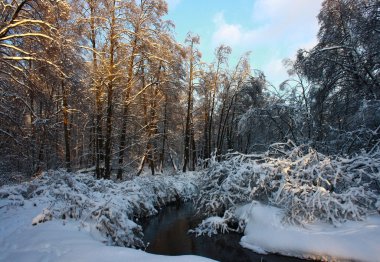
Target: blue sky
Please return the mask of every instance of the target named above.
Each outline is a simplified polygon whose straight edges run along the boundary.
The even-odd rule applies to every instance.
[[[230,66],[234,66],[239,57],[247,51],[251,51],[251,63],[253,68],[263,70],[270,82],[277,85],[287,78],[286,70],[281,63],[284,58],[293,58],[298,48],[310,48],[316,44],[316,35],[318,31],[318,22],[316,17],[321,7],[322,0],[167,0],[169,7],[168,19],[173,21],[176,26],[176,37],[178,42],[184,42],[187,32],[191,31],[200,35],[201,40],[200,49],[202,53],[202,60],[206,62],[212,62],[214,50],[217,46],[223,43],[232,47],[233,52],[231,56]]]

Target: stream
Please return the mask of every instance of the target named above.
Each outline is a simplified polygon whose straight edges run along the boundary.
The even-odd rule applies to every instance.
[[[306,261],[300,259],[278,255],[261,255],[240,246],[239,241],[243,235],[238,233],[220,234],[212,237],[204,236],[195,237],[195,234],[187,234],[188,230],[194,228],[201,220],[194,218],[195,211],[192,202],[168,206],[160,210],[159,214],[143,221],[142,225],[144,229],[144,242],[149,244],[146,250],[149,253],[165,255],[197,255],[221,261],[241,262],[258,261],[295,262]]]

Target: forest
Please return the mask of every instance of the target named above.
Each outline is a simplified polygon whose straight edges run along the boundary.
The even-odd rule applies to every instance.
[[[138,174],[146,164],[153,172],[161,172],[166,167],[184,171],[203,167],[202,162],[214,153],[219,157],[230,151],[249,153],[265,151],[271,143],[291,140],[298,145],[305,144],[329,154],[349,154],[372,149],[378,141],[379,109],[379,17],[377,1],[326,1],[319,15],[320,27],[318,44],[312,50],[298,50],[297,61],[286,61],[290,75],[289,79],[276,88],[266,81],[265,73],[250,68],[248,54],[243,55],[237,64],[228,66],[230,47],[222,45],[215,50],[214,63],[204,64],[197,46],[201,39],[194,33],[190,33],[183,43],[177,43],[173,37],[174,23],[164,20],[168,5],[162,1],[2,1],[1,44],[1,147],[2,171],[10,170],[32,175],[43,170],[62,168],[73,170],[88,167],[96,167],[96,177],[110,178],[112,172],[117,172],[119,180],[126,171],[136,170]]]
[[[319,220],[335,227],[350,221],[366,221],[367,217],[376,216],[376,233],[380,229],[380,98],[380,2],[376,0],[324,0],[318,16],[319,28],[316,45],[309,49],[299,49],[295,58],[282,61],[288,70],[288,79],[277,86],[267,81],[266,72],[251,67],[251,53],[244,53],[235,64],[230,63],[231,47],[223,44],[214,49],[213,63],[204,63],[199,47],[202,40],[196,32],[191,32],[179,43],[175,36],[175,21],[166,20],[169,5],[163,0],[0,0],[0,212],[11,206],[27,206],[26,201],[41,201],[47,205],[33,223],[71,218],[94,225],[110,245],[144,248],[142,229],[135,218],[155,215],[160,208],[174,201],[193,201],[198,213],[208,217],[191,231],[198,235],[212,235],[230,231],[247,232],[251,220],[241,212],[243,204],[251,203],[284,209],[284,217],[279,223],[303,226]],[[324,254],[297,253],[262,247],[267,252],[322,260],[341,256],[328,249]],[[353,259],[370,261],[376,256],[375,249],[368,252],[373,258],[350,253]],[[245,234],[241,245],[260,253],[253,243]],[[0,230],[0,244],[7,237]],[[53,208],[49,201],[59,201]]]

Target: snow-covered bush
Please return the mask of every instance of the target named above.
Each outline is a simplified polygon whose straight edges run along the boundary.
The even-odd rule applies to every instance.
[[[197,237],[198,236],[205,234],[209,236],[211,236],[218,233],[218,232],[227,233],[229,232],[229,227],[227,223],[228,221],[222,217],[214,216],[206,219],[201,222],[198,227],[193,230],[189,230],[190,233],[195,233]]]
[[[269,151],[260,155],[246,155],[238,153],[226,155],[224,161],[218,162],[212,162],[210,168],[203,173],[200,194],[196,202],[199,212],[204,212],[211,216],[222,216],[226,211],[230,215],[237,205],[256,200],[285,209],[286,222],[302,224],[318,220],[326,221],[336,225],[347,220],[361,220],[369,213],[377,211],[380,200],[380,151],[376,150],[347,158],[339,157],[329,157],[317,152],[308,146],[295,146],[290,142],[286,144],[274,144]],[[205,225],[201,225],[199,229],[203,228],[205,233],[211,232],[205,229]],[[230,220],[234,219],[233,215],[229,216]]]
[[[223,217],[217,216],[212,216],[205,219],[194,229],[189,230],[189,233],[193,233],[197,236],[207,234],[205,235],[211,236],[219,233],[227,233],[231,231],[234,232],[243,232],[246,224],[246,221],[242,219],[240,220],[236,217],[235,213],[234,213],[229,209],[224,212]]]
[[[48,221],[52,219],[52,215],[49,209],[44,209],[41,214],[39,214],[35,217],[34,217],[32,221],[32,225],[38,225],[36,224],[42,223]]]
[[[90,175],[75,173],[68,173],[61,171],[51,171],[30,182],[12,186],[5,186],[0,189],[0,199],[2,208],[7,207],[22,206],[26,201],[30,201],[42,212],[31,221],[36,225],[51,219],[75,219],[80,220],[83,226],[98,230],[105,239],[108,244],[113,245],[141,248],[145,246],[142,240],[142,228],[135,222],[137,218],[153,215],[157,213],[157,209],[171,202],[189,200],[197,194],[198,188],[194,182],[196,174],[189,174],[169,176],[141,176],[129,181],[118,183],[108,180],[97,180]]]

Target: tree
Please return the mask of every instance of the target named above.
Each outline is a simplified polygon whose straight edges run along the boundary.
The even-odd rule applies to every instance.
[[[64,22],[67,18],[68,4],[63,1],[57,2],[24,0],[26,1],[1,1],[0,6],[2,13],[2,20],[0,24],[0,67],[1,93],[1,115],[4,115],[6,129],[1,128],[1,135],[7,141],[11,140],[18,145],[13,149],[11,145],[7,146],[13,156],[17,151],[26,152],[21,168],[28,168],[31,173],[38,172],[42,167],[44,156],[46,165],[54,164],[58,150],[53,150],[51,138],[57,133],[54,129],[55,117],[54,103],[52,97],[60,92],[51,86],[49,81],[53,78],[66,76],[50,51],[59,44],[55,40],[60,36],[55,23],[57,18]],[[46,143],[48,138],[50,143]]]
[[[204,89],[205,101],[207,104],[204,108],[205,119],[204,132],[204,139],[205,143],[204,148],[204,158],[208,158],[211,156],[211,152],[214,145],[214,117],[215,111],[217,104],[217,97],[219,90],[221,79],[223,74],[224,66],[227,65],[228,60],[228,56],[231,52],[231,48],[229,46],[221,45],[215,49],[215,59],[214,63],[210,67],[209,74],[205,76],[203,82],[205,90]]]
[[[234,134],[233,127],[234,129],[235,116],[233,112],[235,111],[234,107],[236,102],[236,97],[241,91],[244,86],[247,82],[251,74],[250,70],[251,71],[249,63],[249,52],[239,59],[237,64],[232,72],[228,73],[224,79],[224,87],[223,92],[221,95],[221,103],[218,126],[216,149],[216,152],[218,156],[225,153],[224,146],[225,142],[227,142],[227,150],[233,149],[233,142],[237,137],[232,135]],[[225,136],[227,132],[229,134]]]
[[[99,64],[101,49],[101,42],[100,44],[98,35],[104,26],[104,19],[101,19],[102,15],[101,10],[103,6],[101,1],[89,0],[85,0],[83,1],[78,1],[77,6],[78,17],[77,22],[85,28],[83,31],[87,41],[84,51],[86,54],[87,50],[91,59],[91,64],[88,70],[90,77],[90,82],[89,84],[94,93],[95,114],[94,118],[94,127],[92,131],[94,136],[92,144],[95,150],[94,149],[95,174],[98,179],[104,177],[104,167],[103,163],[104,159],[104,150],[103,127],[103,94],[104,90],[103,85],[104,80],[102,74],[99,69]]]
[[[158,38],[155,39],[155,42],[149,41],[155,44],[148,47],[147,63],[146,67],[150,81],[144,85],[147,87],[147,97],[144,98],[147,106],[144,106],[144,116],[146,113],[146,120],[143,122],[146,123],[145,136],[143,139],[146,145],[140,164],[138,174],[142,172],[145,163],[147,163],[153,175],[159,164],[160,171],[163,164],[169,122],[169,117],[168,112],[169,102],[174,103],[168,98],[175,97],[178,92],[177,84],[181,78],[181,68],[180,64],[182,60],[181,54],[183,50],[175,42],[169,32],[163,30]],[[162,137],[161,150],[159,149],[160,139]]]
[[[161,17],[167,13],[167,4],[163,1],[159,0],[151,1],[144,0],[139,3],[132,1],[129,7],[130,10],[127,17],[132,29],[126,31],[127,38],[129,42],[129,50],[130,48],[127,67],[127,81],[124,90],[123,112],[121,132],[119,146],[119,157],[118,162],[119,166],[118,171],[118,179],[122,178],[123,165],[124,155],[126,143],[128,112],[132,100],[131,95],[136,84],[138,75],[137,66],[142,66],[144,68],[144,61],[154,58],[158,58],[157,54],[153,50],[156,46],[160,34],[164,32],[164,23]],[[145,84],[145,79],[144,79],[141,93],[144,94],[147,88],[153,85],[152,83]],[[146,69],[142,69],[144,75]],[[146,114],[146,109],[143,110]]]
[[[106,114],[106,123],[105,146],[105,152],[104,179],[110,179],[111,173],[111,158],[112,142],[113,120],[113,95],[115,83],[117,77],[115,65],[116,63],[116,52],[118,41],[117,26],[118,26],[116,18],[118,10],[119,5],[116,5],[120,3],[115,0],[110,1],[105,3],[110,13],[110,17],[108,21],[109,29],[108,27],[109,32],[108,41],[109,39],[108,48],[107,78],[106,91],[107,95]]]
[[[317,128],[313,138],[323,147],[333,150],[353,150],[356,138],[343,138],[341,134],[358,130],[353,124],[353,118],[366,100],[376,100],[379,95],[379,73],[380,58],[377,50],[380,43],[378,17],[379,1],[328,0],[323,2],[322,8],[318,17],[321,25],[318,37],[319,41],[317,45],[309,51],[301,50],[298,55],[296,65],[298,71],[312,83],[311,94],[313,103],[309,104]],[[327,142],[335,147],[327,146]],[[340,141],[336,137],[342,137]]]
[[[194,80],[196,73],[196,67],[199,62],[200,57],[200,53],[194,45],[199,44],[199,36],[189,32],[184,43],[188,43],[188,47],[187,54],[189,62],[188,84],[187,104],[186,121],[185,125],[184,144],[184,155],[183,172],[187,172],[187,167],[189,163],[190,157],[191,142],[194,138],[191,139],[191,133],[193,133],[193,121],[192,117],[193,105],[193,100]],[[191,150],[195,151],[195,145]]]

